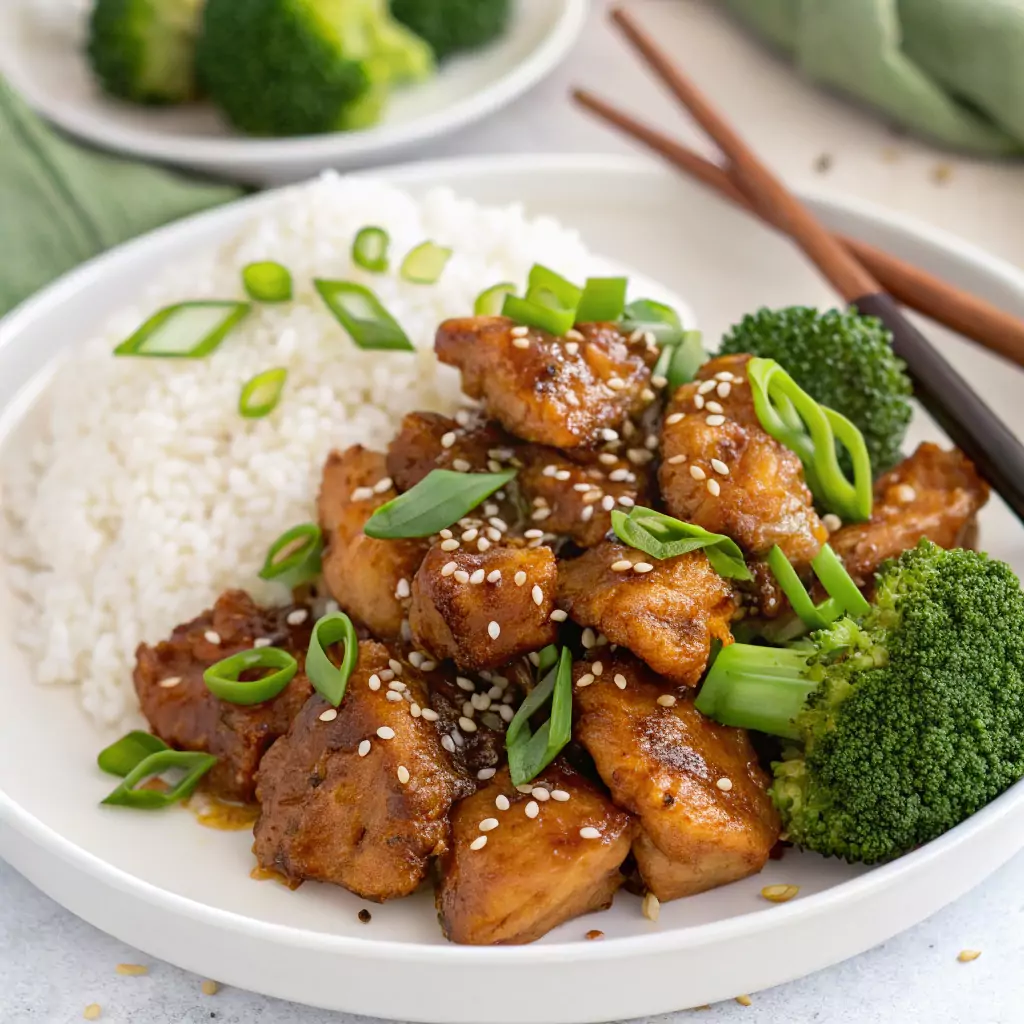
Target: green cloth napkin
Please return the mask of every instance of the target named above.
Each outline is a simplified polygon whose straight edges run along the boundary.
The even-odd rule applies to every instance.
[[[949,145],[979,154],[1002,155],[1024,153],[1024,0],[724,0],[728,7],[791,57],[804,75],[869,102],[905,125]]]
[[[36,117],[0,78],[0,315],[65,271],[105,249],[165,223],[235,198],[242,190],[232,186],[193,181],[164,169],[103,154],[75,144]]]

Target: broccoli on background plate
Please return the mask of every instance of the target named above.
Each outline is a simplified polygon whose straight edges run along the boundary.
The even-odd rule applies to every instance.
[[[391,11],[396,18],[429,43],[439,61],[459,52],[479,48],[499,38],[507,28],[511,11],[511,0],[391,0]]]
[[[380,119],[391,85],[423,79],[433,72],[433,57],[429,46],[390,15],[386,0],[206,0],[196,59],[199,81],[209,97],[238,129],[257,136],[293,136],[369,127]]]
[[[864,436],[875,478],[901,460],[901,448],[913,413],[909,401],[913,389],[903,363],[891,350],[891,335],[881,321],[846,310],[819,311],[805,306],[762,310],[746,316],[722,339],[722,354],[746,353],[778,361],[801,387],[817,401],[852,420]],[[848,474],[852,468],[846,451],[840,451],[840,463]]]
[[[194,53],[203,0],[95,0],[90,17],[87,50],[92,69],[103,89],[113,96],[142,104],[173,104],[191,101],[197,97],[194,69]]]
[[[872,609],[860,619],[844,618],[785,650],[737,643],[721,651],[704,684],[695,707],[717,721],[783,737],[792,743],[774,769],[773,795],[789,840],[827,856],[872,863],[898,856],[941,835],[979,810],[1024,776],[1024,593],[1009,566],[970,550],[944,550],[926,540],[882,568]]]

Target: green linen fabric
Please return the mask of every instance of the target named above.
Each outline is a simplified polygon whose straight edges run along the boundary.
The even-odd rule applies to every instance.
[[[168,222],[227,201],[242,193],[234,186],[194,181],[160,168],[99,153],[72,142],[34,115],[0,78],[0,315],[65,271],[105,249]]]
[[[724,0],[726,6],[792,59],[806,77],[863,99],[900,123],[945,144],[978,154],[1009,155],[1024,153],[1024,0]]]

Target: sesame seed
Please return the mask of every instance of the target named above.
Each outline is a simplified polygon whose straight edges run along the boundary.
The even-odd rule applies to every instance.
[[[400,692],[390,691],[385,694],[387,700],[391,702],[397,702],[402,700],[404,698]]]
[[[712,479],[707,482],[707,489],[709,493],[716,497],[720,495],[721,489],[719,482],[714,479]]]
[[[631,343],[635,344],[644,339],[644,332],[640,328],[636,328],[629,336],[627,340]]]
[[[576,684],[580,688],[588,686],[594,682],[595,678],[592,673],[586,673],[581,675]]]
[[[472,467],[468,460],[457,458],[452,461],[452,468],[458,472],[469,472]]]
[[[359,757],[364,757],[368,755],[371,749],[371,741],[368,739],[364,739],[359,744],[357,749]]]
[[[589,649],[595,645],[596,641],[596,635],[592,628],[586,627],[582,633],[581,642],[584,648]]]
[[[480,850],[486,846],[488,837],[485,835],[481,835],[472,841],[469,845],[471,850],[475,851]]]
[[[376,731],[376,735],[383,740],[389,740],[395,738],[395,730],[388,726],[381,726]]]
[[[494,542],[499,542],[502,538],[502,533],[493,527],[488,527],[486,531],[487,539]]]
[[[604,452],[599,454],[598,458],[601,463],[608,465],[614,465],[618,462],[618,458],[614,453]]]
[[[702,395],[699,394],[694,397],[694,403],[695,407],[699,410],[704,408],[705,400]]]
[[[495,799],[495,806],[502,811],[507,811],[511,806],[508,797],[503,794],[499,794]]]
[[[428,659],[423,661],[420,667],[423,672],[431,672],[437,668],[437,662],[431,659]]]
[[[565,610],[557,609],[550,614],[550,620],[556,622],[562,622],[566,621],[568,614]]]
[[[620,435],[617,431],[611,428],[602,428],[599,432],[601,439],[608,442],[619,440]]]
[[[700,384],[697,390],[698,395],[706,395],[716,387],[714,380],[706,380]]]
[[[725,421],[725,416],[718,414],[710,415],[706,418],[706,424],[712,427],[721,426]]]
[[[413,718],[417,718],[421,716],[422,712],[421,707],[417,703],[413,702],[410,706],[409,710],[410,714]]]
[[[388,663],[391,671],[396,675],[402,675],[403,667],[401,662],[395,659],[391,658]]]
[[[640,574],[644,574],[653,571],[654,567],[651,563],[643,562],[638,562],[633,565],[633,572]]]
[[[719,414],[723,413],[723,407],[717,401],[708,401],[705,407],[708,412]]]
[[[496,684],[489,689],[486,695],[491,701],[500,699],[503,695],[503,687]],[[538,665],[539,663],[539,656],[538,658]]]
[[[610,569],[615,572],[623,572],[631,570],[633,566],[633,563],[626,559],[621,559],[611,564]]]
[[[493,778],[496,773],[497,769],[493,767],[488,767],[478,770],[476,778],[479,780],[485,781]]]
[[[528,335],[529,331],[529,327],[524,325],[517,325],[512,328],[510,332],[511,336],[516,337],[522,337]]]
[[[590,826],[585,826],[578,831],[581,838],[590,840],[591,839],[597,839],[601,838],[601,833],[597,828]]]
[[[685,414],[681,412],[677,412],[669,415],[665,420],[665,425],[670,426],[674,425],[680,422],[685,418]]]
[[[735,1002],[743,1006],[750,1006],[752,1003],[751,997],[745,994],[735,997]]]
[[[408,769],[403,765],[399,765],[396,771],[396,773],[399,783],[403,785],[407,784],[410,780],[410,774]]]
[[[371,499],[374,493],[372,488],[363,486],[361,486],[353,490],[350,496],[350,501],[359,502]]]
[[[917,495],[915,489],[906,483],[897,485],[894,489],[894,496],[899,503],[906,504],[914,501]]]
[[[656,344],[656,338],[653,332],[649,331],[645,331],[643,335],[643,339],[646,345],[650,347]]]
[[[500,635],[501,628],[499,623],[493,619],[488,625],[487,630],[491,639],[496,640]]]
[[[455,412],[454,419],[459,425],[464,427],[469,425],[473,415],[467,410],[461,409]]]
[[[470,692],[471,693],[475,691],[475,685],[470,679],[460,676],[456,676],[456,683],[460,689],[466,692]]]
[[[728,397],[731,391],[732,383],[726,380],[719,383],[716,390],[719,397],[724,399]]]
[[[822,524],[829,533],[833,533],[842,527],[842,522],[839,516],[838,516],[833,513],[829,513],[822,517]]]
[[[582,510],[580,514],[581,520],[584,522],[588,522],[593,518],[594,510],[594,505],[587,505]]]
[[[514,337],[511,344],[518,349],[526,349],[530,348],[530,340],[525,337]]]
[[[603,493],[600,489],[595,487],[582,495],[582,501],[585,506],[599,501],[602,497]]]
[[[689,471],[691,476],[694,480],[701,481],[705,480],[707,475],[705,471],[700,467],[696,465],[691,465]]]
[[[627,495],[622,495],[617,499],[619,504],[625,507],[631,507],[635,506],[635,500],[631,497]]]
[[[542,477],[553,478],[558,471],[557,465],[549,464],[542,469]]]
[[[450,735],[445,734],[441,739],[441,745],[448,753],[455,753],[456,748],[455,744]]]
[[[469,573],[464,570],[456,570],[453,574],[454,579],[459,583],[464,584],[468,582],[469,578]]]
[[[209,630],[204,633],[204,637],[207,642],[214,645],[219,645],[221,642],[221,636],[215,631]]]
[[[716,785],[722,792],[728,792],[732,790],[733,786],[731,779],[723,777],[717,780]]]
[[[734,379],[731,371],[719,371],[714,375],[714,379],[720,381],[730,381]]]
[[[404,599],[409,597],[411,592],[408,579],[402,578],[398,582],[396,587],[395,596],[400,599]]]
[[[550,798],[550,792],[545,788],[541,786],[536,786],[531,791],[531,795],[537,800],[542,803],[548,801]]]
[[[419,651],[413,651],[408,656],[409,661],[416,669],[420,668],[425,657],[423,653]]]
[[[458,721],[461,729],[465,732],[472,733],[477,731],[477,724],[471,719],[465,716],[461,716]]]
[[[501,570],[499,569],[495,569],[488,574],[486,578],[488,582],[494,584],[500,581],[502,577]]]
[[[470,584],[474,585],[478,585],[484,582],[485,578],[485,570],[481,568],[474,571],[469,577]]]
[[[305,609],[299,609],[292,610],[286,617],[286,621],[289,625],[296,626],[300,625],[305,622],[309,615],[309,612]]]
[[[623,390],[626,386],[625,381],[618,377],[610,377],[605,383],[608,388],[612,390]]]
[[[542,588],[538,585],[534,585],[531,592],[533,601],[537,606],[541,606],[544,601],[544,596]]]
[[[611,482],[622,482],[628,479],[632,475],[628,469],[624,468],[620,468],[611,472],[608,477]]]
[[[507,704],[503,704],[498,709],[498,713],[502,721],[509,723],[514,717],[515,713],[512,707]]]
[[[430,722],[438,722],[439,716],[437,712],[430,708],[423,708],[421,714],[423,719]]]
[[[539,539],[543,538],[543,530],[532,528],[524,532],[524,537],[528,539]]]
[[[651,892],[647,892],[644,897],[641,906],[642,913],[645,918],[653,922],[657,922],[660,914],[660,902],[656,896]]]
[[[441,446],[446,449],[452,447],[456,440],[456,435],[454,431],[450,431],[441,436],[440,442]]]
[[[668,464],[673,465],[678,465],[686,462],[688,457],[684,454],[679,454],[669,458],[667,461]]]
[[[527,577],[524,571],[520,570],[515,574],[514,579],[516,586],[523,586],[526,582]]]
[[[454,561],[450,561],[443,566],[441,570],[441,576],[446,577],[451,576],[457,569],[457,563]]]
[[[499,823],[498,819],[492,817],[484,819],[479,823],[478,827],[481,832],[487,832],[491,831],[499,826]]]
[[[525,815],[531,819],[535,819],[539,814],[540,809],[538,803],[534,800],[530,800],[525,807]]]
[[[532,792],[532,785],[528,784],[520,784],[515,787],[519,793],[527,795]]]
[[[552,799],[558,802],[567,802],[570,798],[570,794],[566,791],[559,789],[553,789],[550,794]]]
[[[601,501],[601,506],[604,511],[610,511],[614,508],[615,500],[613,496],[609,495],[605,495]]]
[[[336,708],[329,708],[325,710],[318,716],[320,721],[325,722],[330,722],[334,720],[338,717],[338,712]]]
[[[368,686],[373,691],[378,691],[381,686],[381,678],[375,673],[368,678]]]
[[[385,477],[378,481],[373,487],[373,491],[377,494],[381,494],[391,489],[393,485],[393,480],[389,477]]]
[[[258,649],[271,646],[273,642],[271,638],[264,637],[255,639],[253,643],[253,648]]]
[[[457,539],[451,538],[442,541],[440,545],[441,550],[447,552],[459,549],[460,543]]]
[[[603,673],[603,663],[600,661],[594,661],[591,666],[591,670],[595,676],[601,676]]]
[[[719,474],[725,476],[729,475],[729,467],[724,462],[714,457],[711,461],[711,465],[714,471]]]
[[[777,903],[787,902],[799,893],[799,887],[794,885],[786,884],[777,884],[766,886],[760,890],[760,895],[766,900]]]
[[[492,698],[484,693],[471,695],[471,704],[475,710],[484,711],[488,710],[491,706]]]
[[[158,684],[160,688],[169,689],[176,687],[182,682],[182,677],[178,676],[170,676],[172,677],[167,677],[162,680]]]
[[[663,694],[657,698],[657,704],[664,707],[671,707],[675,705],[676,701],[676,697],[670,694]]]
[[[548,508],[537,508],[531,515],[531,519],[534,521],[542,521],[548,518],[551,514],[551,510]]]
[[[476,709],[470,700],[462,703],[462,715],[469,719],[474,719]]]
[[[624,690],[627,685],[627,679],[622,673],[616,673],[613,678],[614,683],[620,690]]]
[[[982,951],[974,950],[962,950],[957,957],[958,961],[964,963],[973,961],[980,957]]]
[[[439,536],[443,539],[451,539],[453,535],[452,530],[446,528],[439,531]]]
[[[565,337],[577,341],[584,341],[585,337],[582,333],[574,328],[571,328],[565,332]]]
[[[475,528],[471,528],[462,533],[461,537],[461,541],[468,543],[470,543],[478,538],[480,532]]]
[[[564,347],[566,353],[571,356],[576,356],[579,350],[579,346],[577,342],[571,341],[566,343]]]

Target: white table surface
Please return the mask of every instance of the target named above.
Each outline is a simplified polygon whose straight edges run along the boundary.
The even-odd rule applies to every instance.
[[[944,153],[893,132],[870,114],[800,83],[783,64],[756,46],[708,0],[638,0],[633,6],[771,163],[791,181],[854,194],[951,230],[1020,265],[1024,265],[1024,165],[985,163]],[[1024,853],[973,892],[914,929],[868,953],[817,975],[753,995],[750,1007],[729,1002],[701,1011],[685,1011],[658,1020],[680,1024],[684,1021],[807,1024],[946,1024],[1010,1024],[1024,1020]],[[84,1007],[93,1001],[103,1006],[102,1020],[122,1024],[194,1024],[215,1020],[222,1024],[339,1024],[357,1019],[305,1008],[231,989],[203,996],[199,978],[145,957],[66,913],[0,861],[0,1022],[55,1024],[81,1020]],[[632,148],[571,107],[566,97],[570,85],[588,86],[701,146],[701,139],[610,32],[604,17],[607,0],[595,0],[591,21],[571,59],[539,88],[487,124],[439,142],[422,153],[424,157],[490,152],[572,151],[625,152]],[[117,976],[117,963],[143,963],[150,968],[146,977]],[[968,964],[956,961],[960,949],[982,950],[982,957]],[[824,175],[814,168],[822,153],[831,156],[832,168]]]

